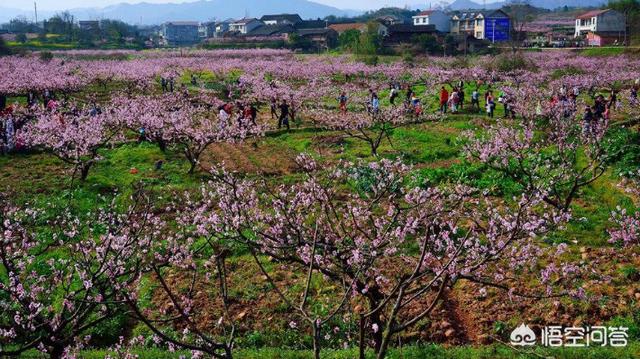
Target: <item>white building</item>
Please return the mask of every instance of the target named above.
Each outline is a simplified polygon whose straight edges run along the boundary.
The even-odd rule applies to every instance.
[[[435,25],[437,31],[444,32],[449,32],[450,28],[450,17],[440,10],[429,10],[421,12],[417,15],[412,17],[414,26]]]
[[[624,15],[617,11],[609,9],[605,9],[603,10],[598,10],[590,11],[581,15],[576,18],[575,28],[575,32],[574,36],[577,37],[585,35],[590,32],[595,33],[603,33],[624,32],[626,28],[626,24]]]
[[[254,18],[245,18],[232,22],[229,26],[229,31],[233,32],[237,32],[242,34],[246,34],[250,32],[256,28],[263,25],[263,23]]]

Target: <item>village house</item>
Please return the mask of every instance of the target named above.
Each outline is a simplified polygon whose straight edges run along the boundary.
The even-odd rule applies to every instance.
[[[280,37],[286,39],[288,34],[296,32],[296,29],[290,24],[280,24],[278,25],[265,25],[258,27],[246,34],[247,37],[263,37],[267,38]]]
[[[266,25],[295,25],[303,21],[301,17],[297,14],[280,14],[276,15],[265,15],[259,20]]]
[[[430,35],[437,35],[438,32],[434,24],[417,26],[410,24],[402,24],[398,25],[387,26],[387,33],[384,39],[385,45],[390,46],[399,45],[405,43],[411,43],[414,39],[417,36],[425,34]]]
[[[492,11],[466,12],[453,15],[451,19],[451,27],[450,32],[455,35],[470,35],[481,40],[487,40],[491,42],[497,42],[508,41],[510,38],[511,25],[509,16],[503,10],[494,10]]]
[[[609,9],[605,9],[603,10],[596,10],[588,12],[578,16],[575,23],[575,37],[583,36],[590,32],[598,33],[599,32],[624,32],[626,27],[624,15],[617,11]]]
[[[387,26],[390,26],[404,24],[404,20],[396,16],[392,15],[386,15],[384,16],[380,16],[375,20]]]
[[[429,10],[427,11],[422,11],[417,15],[412,17],[414,26],[435,25],[436,30],[443,32],[450,32],[451,18],[441,10]]]
[[[162,37],[166,43],[173,46],[180,45],[187,45],[197,43],[199,40],[199,23],[194,21],[174,21],[163,24],[162,29]]]
[[[215,25],[215,31],[213,35],[214,39],[215,38],[223,37],[229,30],[230,28],[230,24],[235,20],[224,20],[226,21],[216,22]]]
[[[598,10],[590,11],[581,15],[576,18],[574,37],[580,37],[585,38],[587,46],[599,46],[623,44],[626,40],[626,23],[624,15],[617,11],[609,9]]]
[[[311,41],[317,49],[326,50],[332,47],[337,43],[338,37],[338,33],[334,30],[330,28],[317,28],[313,29],[301,29],[296,32],[302,38]]]
[[[334,30],[339,34],[341,34],[347,31],[354,30],[360,31],[361,32],[365,32],[367,29],[367,24],[365,23],[341,23],[337,24],[332,24],[328,27]]]
[[[380,21],[376,21],[369,23],[348,23],[332,24],[327,27],[335,30],[339,34],[343,33],[350,30],[356,30],[362,33],[367,31],[370,24],[373,24],[376,28],[377,33],[381,36],[385,37],[389,34],[388,29],[392,26],[398,26],[396,25],[388,25]],[[401,23],[397,25],[402,25]]]
[[[242,18],[244,19],[237,20],[229,24],[229,32],[235,32],[241,34],[246,34],[250,32],[256,28],[263,25],[262,22],[254,18]]]

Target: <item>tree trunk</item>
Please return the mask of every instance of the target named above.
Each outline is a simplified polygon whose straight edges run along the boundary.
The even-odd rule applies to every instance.
[[[230,346],[231,345],[225,345],[225,358],[228,359],[232,359],[232,352]]]
[[[92,164],[91,162],[87,163],[86,163],[81,166],[81,176],[80,178],[83,183],[87,178]]]
[[[189,160],[190,164],[189,174],[193,174],[195,171],[197,164],[198,163],[194,160]]]
[[[366,319],[362,314],[360,317],[359,339],[359,359],[365,359],[365,327]]]
[[[166,152],[166,147],[167,149],[166,143],[163,139],[159,139],[156,141],[159,147],[162,152]]]
[[[320,329],[318,326],[317,321],[313,321],[313,342],[314,358],[316,359],[320,359],[320,351],[321,353],[320,342],[321,336]]]
[[[387,328],[384,333],[383,339],[379,349],[377,349],[377,353],[376,357],[377,359],[381,359],[385,358],[391,339],[393,336],[392,331],[391,333],[392,328]]]
[[[371,320],[371,325],[377,325],[378,330],[373,333],[372,335],[374,342],[374,348],[375,352],[379,352],[380,349],[383,341],[383,335],[380,315],[376,312],[370,316]]]
[[[376,143],[371,142],[370,144],[371,150],[372,155],[376,157],[378,156],[378,145],[374,144]]]
[[[50,359],[60,359],[63,357],[64,353],[64,346],[56,345],[52,347],[49,355],[50,357]]]

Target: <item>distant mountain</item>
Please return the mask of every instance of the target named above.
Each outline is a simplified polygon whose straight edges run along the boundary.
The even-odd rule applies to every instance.
[[[20,9],[9,8],[0,6],[0,23],[8,22],[10,20],[15,18],[19,16],[24,16],[29,20],[33,20],[34,12]]]
[[[470,0],[455,0],[449,6],[450,10],[455,10],[478,9],[498,9],[505,5],[505,2],[498,2],[486,3],[486,7],[481,3],[477,3]]]
[[[354,12],[320,4],[306,0],[212,0],[206,1],[200,1],[176,4],[152,4],[148,3],[128,4],[124,3],[99,9],[70,9],[71,13],[79,19],[100,19],[105,18],[121,20],[133,24],[158,24],[173,20],[183,20],[204,21],[214,19],[241,18],[245,16],[260,18],[264,14],[297,13],[304,19],[324,17],[329,15],[344,16],[350,16],[356,14]]]

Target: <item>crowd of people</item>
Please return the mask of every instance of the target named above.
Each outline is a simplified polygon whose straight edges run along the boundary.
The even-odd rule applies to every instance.
[[[31,91],[26,94],[26,103],[21,103],[18,101],[8,104],[6,95],[0,94],[0,153],[4,153],[20,151],[24,146],[17,137],[16,134],[25,124],[36,119],[39,111],[43,111],[53,114],[58,120],[61,125],[65,125],[65,118],[71,118],[81,115],[81,110],[72,102],[68,101],[65,95],[59,100],[56,94],[52,91],[46,89],[40,93],[35,91]],[[91,116],[98,116],[102,111],[95,98],[90,96],[84,109]]]
[[[218,107],[218,113],[219,119],[222,123],[226,123],[229,121],[234,119],[238,121],[241,125],[250,123],[255,125],[258,114],[258,110],[256,106],[252,104],[244,104],[240,102],[235,103],[229,102]]]
[[[0,95],[0,152],[4,153],[17,150],[22,146],[16,140],[15,133],[23,124],[25,117],[16,115],[21,107],[26,109],[41,105],[45,111],[54,112],[63,111],[72,113],[79,112],[63,100],[59,101],[53,91],[45,90],[40,93],[29,92],[26,97],[26,106],[21,106],[17,103],[8,105],[6,95]],[[466,113],[477,114],[483,110],[489,118],[494,118],[497,104],[502,104],[505,118],[515,118],[516,114],[511,98],[503,92],[499,93],[496,100],[491,86],[487,86],[484,95],[484,104],[481,104],[480,83],[475,83]],[[591,132],[598,121],[610,119],[611,113],[619,104],[617,90],[611,90],[607,98],[593,89],[587,90],[594,103],[585,107],[582,117],[583,128],[585,133]],[[228,102],[218,107],[218,116],[223,123],[230,121],[238,121],[242,124],[256,124],[259,109],[256,104],[238,102]],[[438,112],[456,114],[464,112],[466,99],[464,82],[460,81],[454,85],[450,85],[451,91],[447,90],[447,85],[441,86],[438,96]],[[401,87],[399,83],[390,83],[389,88],[389,104],[396,107],[403,88],[405,92],[405,99],[402,104],[408,114],[421,115],[424,110],[420,98],[409,84]],[[564,116],[575,116],[578,111],[577,99],[580,94],[578,87],[570,89],[563,85],[550,96],[550,108],[560,108]],[[274,98],[269,102],[271,119],[277,122],[277,128],[290,130],[291,124],[295,118],[295,107],[292,100]],[[374,116],[381,111],[381,98],[375,90],[370,89],[365,104],[366,111]],[[342,91],[337,98],[339,111],[347,113],[349,98],[346,92]],[[174,79],[161,77],[162,92],[172,92],[176,89]],[[630,89],[629,103],[638,105],[639,80]],[[90,98],[90,113],[95,116],[101,112],[95,100]],[[142,128],[140,137],[144,139],[144,132]]]

